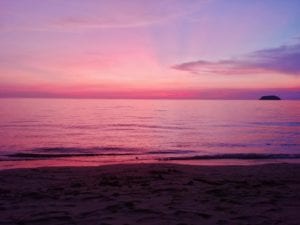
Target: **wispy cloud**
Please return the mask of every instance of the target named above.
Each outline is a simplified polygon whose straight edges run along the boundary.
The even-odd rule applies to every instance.
[[[172,66],[173,69],[190,72],[196,74],[209,74],[232,75],[239,75],[257,73],[264,73],[273,72],[282,74],[293,75],[300,75],[300,43],[292,45],[285,45],[275,48],[270,48],[257,51],[251,53],[241,57],[233,59],[222,60],[214,62],[210,61],[201,60],[188,62],[183,63]]]
[[[94,0],[78,1],[80,0],[66,1],[54,0],[36,1],[25,0],[18,4],[5,0],[0,6],[11,13],[9,14],[10,21],[2,27],[2,31],[11,30],[54,30],[65,31],[83,29],[125,28],[136,27],[141,27],[165,22],[188,14],[194,12],[204,3],[209,0],[201,0],[197,1],[189,0],[186,2],[179,0],[158,0],[154,1],[138,0],[128,0],[124,1],[118,0],[112,0],[108,1],[104,0],[92,1]],[[32,3],[37,12],[29,14],[30,10],[26,10]],[[2,15],[4,22],[6,15]]]

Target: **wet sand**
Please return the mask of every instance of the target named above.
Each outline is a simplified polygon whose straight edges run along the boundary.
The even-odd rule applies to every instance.
[[[131,165],[116,165],[96,167],[80,167],[21,169],[0,171],[0,224],[32,225],[89,224],[95,225],[122,224],[172,224],[181,225],[186,224],[247,225],[269,225],[273,224],[292,225],[300,225],[300,164],[278,164],[247,166],[198,166],[167,164],[133,164]]]

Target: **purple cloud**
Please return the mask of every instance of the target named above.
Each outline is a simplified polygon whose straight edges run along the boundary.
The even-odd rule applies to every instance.
[[[293,45],[285,45],[275,48],[265,49],[253,52],[249,54],[239,58],[227,60],[223,60],[215,62],[207,61],[202,60],[182,63],[172,66],[173,69],[190,72],[196,74],[211,74],[236,75],[256,73],[262,73],[273,72],[282,74],[295,75],[300,75],[300,43]]]

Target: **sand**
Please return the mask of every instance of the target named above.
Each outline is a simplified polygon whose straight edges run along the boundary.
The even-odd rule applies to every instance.
[[[94,225],[107,224],[197,224],[236,225],[243,224],[254,225],[258,224],[263,225],[279,224],[286,225],[300,225],[300,164],[281,164],[246,166],[197,166],[166,164],[135,164],[133,165],[117,165],[97,167],[80,167],[20,169],[0,171],[0,224],[36,225],[53,224],[57,225],[64,224]]]

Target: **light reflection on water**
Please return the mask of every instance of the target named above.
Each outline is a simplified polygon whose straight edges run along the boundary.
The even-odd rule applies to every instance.
[[[105,160],[119,162],[128,161],[136,159],[152,159],[166,157],[241,153],[276,154],[291,154],[300,153],[300,101],[226,101],[188,100],[84,100],[62,99],[0,99],[0,154],[3,161],[8,159],[4,156],[22,152],[43,154],[48,150],[47,154],[75,154],[86,153],[100,154],[97,158],[97,163]],[[85,159],[80,162],[96,160],[95,156],[93,159]],[[129,153],[126,157],[117,154]],[[65,158],[51,160],[70,160]],[[117,155],[103,156],[108,153]],[[36,158],[32,163],[37,162]]]

